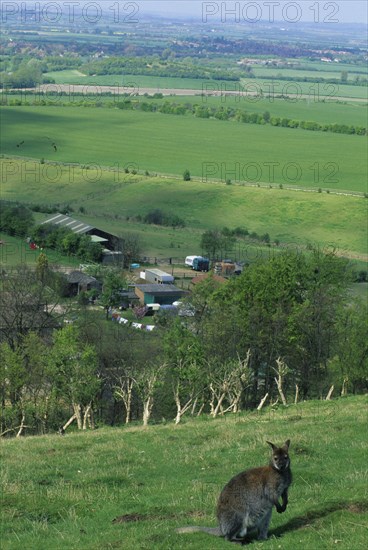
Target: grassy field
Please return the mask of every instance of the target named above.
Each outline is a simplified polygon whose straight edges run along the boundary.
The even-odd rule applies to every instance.
[[[173,77],[163,77],[144,75],[135,75],[125,74],[105,75],[87,76],[77,70],[66,70],[46,73],[45,76],[53,79],[56,84],[80,84],[85,85],[104,86],[137,87],[137,93],[139,88],[157,88],[158,92],[163,89],[194,89],[200,92],[208,86],[218,85],[220,87],[222,81],[218,81],[202,79]],[[232,81],[228,81],[229,86],[236,86],[240,82]]]
[[[271,92],[277,95],[282,93],[287,94],[306,94],[312,98],[318,96],[329,98],[340,97],[367,99],[367,92],[365,86],[355,86],[347,84],[337,84],[298,82],[274,79],[274,81],[262,79],[263,72],[258,77],[250,79],[242,78],[241,82],[204,80],[200,79],[138,75],[105,75],[87,76],[76,70],[61,71],[46,73],[46,77],[53,78],[56,84],[78,84],[94,86],[133,86],[137,88],[157,88],[157,91],[173,88],[180,89],[190,89],[201,90],[218,86],[219,91],[223,87],[227,90],[239,89],[240,83],[248,92],[262,90],[265,95]],[[319,76],[318,72],[310,72],[309,76]],[[275,70],[275,75],[279,73],[283,74],[283,70]],[[271,90],[272,81],[274,86]]]
[[[294,182],[303,187],[308,187],[365,192],[367,173],[365,160],[367,156],[365,137],[345,135],[200,119],[189,116],[179,116],[118,110],[105,108],[93,109],[78,107],[24,107],[2,107],[1,116],[2,121],[1,148],[3,154],[49,159],[61,162],[96,163],[107,166],[135,163],[139,169],[169,174],[182,174],[187,167],[193,176],[208,175],[210,166],[211,178],[253,181],[286,185]],[[276,163],[274,177],[270,172],[270,163]]]
[[[309,243],[335,247],[341,252],[354,257],[366,254],[366,200],[360,197],[319,193],[309,193],[285,189],[249,187],[202,182],[198,180],[187,182],[177,179],[127,174],[118,174],[107,171],[86,170],[64,166],[43,165],[38,162],[4,159],[0,165],[2,174],[2,198],[36,204],[67,204],[74,209],[74,216],[118,235],[127,232],[134,232],[141,236],[143,254],[151,256],[182,258],[191,253],[198,253],[201,235],[205,229],[243,226],[260,234],[269,233],[272,240],[278,239],[287,246],[298,246]],[[137,222],[133,218],[144,215],[154,208],[161,208],[165,213],[174,212],[186,221],[186,227],[181,229],[153,226]],[[238,259],[249,260],[260,254],[269,254],[269,248],[244,242],[237,245],[237,249],[234,253]],[[85,213],[78,211],[82,206]]]
[[[314,101],[302,98],[297,101],[293,100],[266,98],[247,96],[212,96],[202,97],[201,96],[166,96],[162,99],[147,99],[143,97],[133,100],[139,102],[148,101],[157,105],[161,105],[168,101],[178,104],[201,105],[218,108],[226,107],[251,113],[263,114],[267,110],[272,116],[285,117],[291,119],[334,124],[334,123],[367,127],[366,105],[362,103],[342,101]],[[122,96],[104,94],[102,88],[97,88],[94,95],[90,89],[86,88],[81,97],[72,93],[62,96],[46,95],[48,102],[56,106],[62,103],[73,105],[81,101],[91,105],[97,102],[113,108],[119,101],[123,101]],[[22,101],[23,105],[29,106],[43,99],[43,94],[37,92],[33,94],[7,94],[8,104],[14,101]]]
[[[267,463],[270,458],[266,439],[280,444],[290,437],[293,478],[288,509],[284,514],[273,514],[268,541],[251,545],[255,550],[260,548],[291,550],[295,548],[357,550],[366,548],[368,517],[366,454],[367,450],[366,397],[350,397],[329,402],[314,401],[275,410],[266,409],[260,413],[243,413],[214,420],[204,416],[175,427],[172,423],[144,428],[138,426],[97,429],[93,432],[69,433],[64,437],[53,435],[1,441],[2,464],[1,497],[3,511],[1,540],[3,550],[51,550],[150,549],[166,550],[230,548],[230,544],[209,535],[200,533],[181,535],[175,533],[175,528],[190,525],[216,526],[214,508],[219,491],[232,476],[244,469]]]
[[[365,86],[355,86],[347,84],[333,84],[323,83],[297,82],[285,80],[279,80],[276,78],[271,80],[259,78],[250,79],[242,78],[241,83],[246,90],[251,90],[256,85],[255,89],[260,90],[265,94],[282,94],[286,95],[291,94],[306,95],[312,98],[316,97],[332,99],[339,97],[356,98],[367,100],[367,90]]]
[[[31,249],[25,240],[0,233],[0,240],[2,243],[0,246],[0,268],[8,268],[22,264],[35,265],[41,252],[39,249],[35,250]],[[46,253],[50,265],[79,267],[81,261],[75,258],[64,256],[57,252],[52,250],[47,250]]]
[[[310,68],[290,68],[254,66],[252,68],[253,73],[259,78],[266,76],[276,78],[280,75],[287,77],[298,78],[302,79],[306,77],[311,78],[336,79],[340,79],[342,70],[348,72],[347,79],[348,83],[355,80],[356,76],[365,77],[367,76],[367,71],[364,66],[358,67],[350,66],[346,64],[341,67],[339,63],[331,69],[324,64],[325,66],[317,71],[314,66],[310,66]]]
[[[234,96],[195,98],[188,96],[176,96],[178,97],[168,99],[177,103],[203,104],[212,107],[228,107],[243,110],[250,113],[257,113],[262,114],[268,110],[272,116],[284,117],[301,121],[315,121],[321,123],[336,123],[366,127],[367,123],[366,110],[366,105],[359,103],[309,101],[308,99],[300,99],[297,101],[290,101],[283,99],[258,98]],[[169,98],[161,100],[152,99],[151,101],[155,103],[162,103]]]

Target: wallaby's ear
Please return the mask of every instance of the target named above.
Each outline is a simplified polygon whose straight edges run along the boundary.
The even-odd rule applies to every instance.
[[[290,439],[289,439],[285,442],[284,446],[288,451],[290,444]]]
[[[274,451],[276,448],[276,447],[272,442],[268,441],[266,441],[272,448]]]

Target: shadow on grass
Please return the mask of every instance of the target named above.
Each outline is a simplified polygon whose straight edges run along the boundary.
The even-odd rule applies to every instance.
[[[343,510],[352,513],[360,514],[368,510],[368,501],[358,501],[356,502],[333,502],[322,508],[311,510],[304,514],[293,518],[283,525],[269,531],[269,536],[280,537],[286,533],[304,528],[325,517],[335,512]],[[251,533],[250,536],[245,538],[242,542],[242,546],[255,541]]]
[[[315,522],[335,512],[343,510],[352,513],[359,514],[368,511],[368,501],[362,501],[352,502],[336,502],[328,503],[325,507],[309,511],[304,514],[293,518],[283,525],[269,531],[269,536],[274,536],[278,538],[288,532],[302,529],[309,526]],[[182,517],[182,515],[172,514],[128,514],[114,518],[113,524],[125,523],[157,519],[163,520],[168,519]],[[253,531],[242,540],[235,541],[237,544],[246,545],[256,541],[256,533]],[[187,514],[192,517],[201,517],[201,512],[196,511],[192,511]]]

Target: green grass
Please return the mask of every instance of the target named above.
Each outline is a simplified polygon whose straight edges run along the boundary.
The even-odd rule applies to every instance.
[[[178,97],[168,99],[177,103],[192,103],[202,104],[212,107],[228,107],[236,109],[240,109],[250,113],[257,113],[262,114],[266,111],[270,112],[271,116],[284,117],[301,121],[315,121],[321,123],[336,123],[366,127],[367,123],[366,110],[366,105],[359,103],[309,101],[307,99],[300,99],[297,101],[290,101],[283,99],[275,99],[272,101],[268,98],[260,98],[255,101],[253,97],[247,97],[241,98],[232,96],[199,98],[194,98],[190,96],[176,96]],[[165,100],[149,100],[155,103],[161,103]]]
[[[141,236],[143,253],[149,256],[154,256],[179,258],[200,251],[200,238],[205,229],[242,226],[259,234],[269,233],[272,240],[278,239],[287,246],[298,246],[310,243],[336,247],[340,252],[354,258],[364,259],[366,252],[366,198],[320,193],[311,193],[275,188],[244,187],[239,185],[225,185],[218,183],[205,183],[198,180],[187,182],[177,179],[137,176],[121,174],[117,177],[113,172],[102,171],[99,178],[96,170],[84,171],[78,167],[71,173],[69,167],[42,165],[38,163],[4,159],[1,164],[3,177],[1,198],[36,204],[68,204],[75,210],[73,215],[117,235],[127,232],[134,232]],[[143,216],[154,208],[160,208],[165,212],[174,212],[186,221],[185,229],[150,226],[131,219],[137,215]],[[249,260],[260,254],[269,254],[269,249],[244,242],[237,245],[236,256],[243,260]],[[85,209],[85,216],[78,211],[80,207]],[[88,181],[86,177],[96,178],[96,182]],[[60,171],[60,179],[52,181]]]
[[[241,81],[243,86],[247,91],[256,90],[261,90],[265,94],[271,93],[277,95],[281,94],[288,95],[294,94],[301,95],[299,94],[307,95],[313,100],[314,97],[327,98],[332,99],[340,97],[354,98],[358,99],[367,100],[367,90],[365,86],[357,86],[346,84],[338,84],[299,82],[284,80],[267,80],[261,77],[252,79],[242,78]],[[254,86],[256,83],[256,89]]]
[[[366,127],[367,123],[366,112],[366,104],[354,102],[309,101],[307,98],[296,101],[291,101],[284,99],[261,98],[233,96],[218,96],[198,97],[181,95],[179,96],[166,96],[162,99],[148,99],[141,97],[134,101],[147,102],[161,105],[168,101],[176,104],[193,105],[204,105],[210,107],[225,107],[248,112],[262,114],[267,111],[273,116],[284,117],[301,121],[313,121],[321,123],[341,124]],[[122,96],[102,95],[102,89],[97,89],[94,95],[86,88],[84,97],[71,94],[64,97],[47,95],[47,100],[58,107],[61,102],[71,106],[80,100],[91,104],[98,102],[106,106],[113,107],[120,101],[124,101]],[[38,93],[34,94],[12,94],[7,96],[9,103],[17,100],[28,106],[40,100],[43,96]]]
[[[0,247],[0,267],[5,268],[13,267],[22,264],[35,265],[42,250],[31,250],[25,239],[10,236],[0,232],[0,239],[3,243]],[[49,263],[49,265],[78,267],[81,262],[76,258],[64,256],[57,252],[52,250],[47,250],[46,252]]]
[[[269,541],[260,543],[254,542],[252,549],[291,550],[295,548],[357,550],[366,548],[366,532],[368,517],[366,454],[367,450],[366,397],[351,397],[328,402],[314,401],[275,410],[266,409],[260,413],[243,413],[214,420],[205,416],[195,420],[188,420],[176,427],[172,424],[148,427],[100,428],[93,432],[69,433],[64,437],[52,435],[2,441],[1,499],[3,511],[1,529],[2,550],[70,550],[74,549],[93,550],[120,548],[125,550],[146,549],[170,550],[232,548],[225,541],[202,533],[180,535],[175,533],[175,528],[190,525],[216,526],[214,511],[219,491],[230,478],[241,470],[267,463],[269,455],[266,439],[280,444],[290,437],[293,478],[288,508],[284,515],[273,513]]]
[[[362,78],[366,78],[367,74],[366,68],[350,66],[350,68],[345,64],[345,68],[341,68],[339,63],[337,66],[332,68],[336,70],[329,70],[325,67],[322,69],[317,71],[312,65],[309,69],[293,68],[288,68],[253,66],[252,69],[257,78],[261,78],[265,76],[277,78],[280,74],[284,77],[302,78],[306,77],[311,78],[336,79],[340,79],[342,71],[348,71],[348,82],[355,80],[356,76],[360,76]]]
[[[165,89],[192,89],[201,91],[208,88],[211,90],[218,85],[218,90],[224,89],[231,90],[239,90],[240,84],[250,93],[261,89],[265,95],[271,92],[271,81],[262,79],[263,73],[253,79],[242,78],[241,82],[223,81],[218,81],[202,79],[151,76],[141,75],[106,75],[86,76],[76,70],[61,71],[46,73],[46,76],[54,79],[56,84],[66,84],[98,86],[134,86],[138,88],[156,88],[158,92]],[[275,96],[282,93],[289,94],[307,94],[312,98],[316,95],[323,97],[345,97],[367,99],[367,92],[365,86],[355,86],[347,84],[335,84],[299,82],[284,80],[279,81],[276,77],[273,82]],[[319,76],[319,72],[307,72],[309,76]],[[283,74],[283,70],[275,70],[275,75],[279,73]]]
[[[104,108],[94,109],[79,107],[53,107],[2,107],[1,116],[2,120],[1,147],[3,154],[24,156],[39,159],[43,157],[60,162],[97,163],[107,166],[136,163],[140,169],[163,173],[181,175],[186,168],[190,169],[192,175],[201,176],[209,163],[215,163],[217,170],[212,176],[216,178],[249,179],[257,177],[264,183],[287,184],[295,175],[294,169],[285,177],[283,170],[295,162],[299,167],[298,186],[365,192],[367,176],[366,163],[366,141],[364,137],[263,126],[199,119],[188,116],[178,116],[117,110]],[[269,176],[269,169],[266,164],[276,162],[274,182]],[[230,173],[234,168],[239,170],[235,177]],[[57,145],[57,152],[51,147],[54,141]],[[252,168],[252,162],[257,164],[256,169]],[[16,147],[23,140],[25,145]],[[316,166],[320,172],[316,178]],[[330,178],[331,170],[336,173]]]
[[[45,76],[54,79],[56,84],[67,84],[97,86],[103,86],[136,87],[138,92],[138,88],[154,88],[159,92],[165,89],[194,89],[200,92],[208,86],[218,85],[220,89],[222,81],[217,81],[209,79],[182,78],[178,77],[164,77],[145,75],[137,75],[123,74],[87,76],[77,70],[66,70],[54,72],[46,73]],[[228,85],[233,87],[240,84],[234,81],[228,81]]]

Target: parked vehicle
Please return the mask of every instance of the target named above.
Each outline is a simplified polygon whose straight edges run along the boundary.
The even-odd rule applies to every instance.
[[[144,277],[142,277],[142,272],[140,277],[145,279],[147,283],[164,284],[173,284],[175,280],[173,276],[165,272],[158,269],[146,269],[144,273]]]
[[[185,265],[190,266],[188,267],[193,267],[193,263],[195,259],[199,258],[203,258],[202,257],[197,255],[193,255],[191,256],[187,256],[185,260]]]
[[[198,257],[194,259],[192,268],[196,271],[207,272],[209,271],[210,265],[210,261],[208,258]]]

